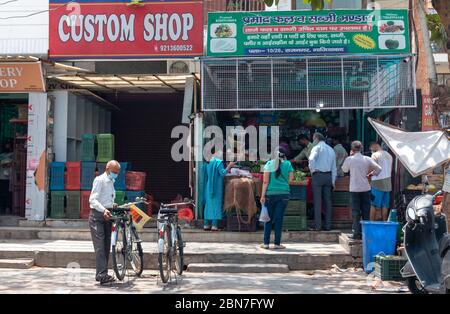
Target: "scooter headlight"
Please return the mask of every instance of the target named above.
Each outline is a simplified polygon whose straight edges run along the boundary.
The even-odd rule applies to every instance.
[[[417,217],[414,209],[410,207],[407,210],[407,214],[408,218],[414,221],[414,219],[415,221]]]

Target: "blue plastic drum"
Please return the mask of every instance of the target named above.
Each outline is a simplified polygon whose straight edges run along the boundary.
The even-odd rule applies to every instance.
[[[397,242],[397,232],[399,223],[395,222],[361,221],[362,227],[363,262],[364,269],[368,274],[374,270],[375,255],[382,253],[386,255],[394,255]]]

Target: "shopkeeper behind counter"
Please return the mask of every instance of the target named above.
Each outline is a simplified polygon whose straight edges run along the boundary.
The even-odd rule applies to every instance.
[[[304,147],[302,151],[293,159],[292,158],[291,163],[295,164],[299,164],[304,160],[308,160],[314,145],[306,134],[302,134],[298,136],[298,143]]]

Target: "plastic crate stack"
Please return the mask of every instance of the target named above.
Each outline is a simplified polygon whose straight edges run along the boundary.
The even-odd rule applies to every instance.
[[[90,209],[89,199],[95,177],[104,173],[108,161],[114,159],[114,136],[111,134],[83,134],[81,146],[81,161],[71,162],[53,162],[50,166],[50,217],[57,219],[89,219]],[[118,177],[115,181],[114,185],[116,192],[115,202],[119,205],[129,202],[134,202],[136,198],[145,196],[145,184],[146,174],[142,172],[137,172],[131,171],[131,164],[128,162],[120,162],[121,170]],[[145,204],[138,205],[142,210],[148,211]]]
[[[125,202],[135,202],[137,197],[145,197],[146,193],[145,192],[145,187],[146,173],[142,172],[130,171],[126,171],[124,179],[124,184],[126,188],[125,195]],[[144,203],[136,205],[143,211],[149,213],[148,209]]]
[[[78,219],[80,216],[80,186],[81,166],[80,162],[54,162],[50,164],[50,214],[50,218],[61,219],[67,218],[72,219]]]
[[[399,281],[404,280],[400,272],[400,271],[405,265],[407,261],[406,257],[398,256],[391,256],[377,255],[375,258],[375,268],[374,273],[376,277],[384,281]]]
[[[290,185],[291,192],[290,199],[287,206],[284,217],[283,222],[283,231],[302,231],[307,230],[307,210],[306,212],[307,204],[307,185]]]
[[[97,138],[97,156],[96,161],[101,163],[105,163],[113,159],[114,159],[114,135],[110,134],[98,134],[96,138]]]
[[[336,182],[336,186],[335,190],[332,195],[332,203],[333,207],[332,222],[352,222],[352,212],[350,204],[350,198],[349,185],[350,179],[349,175],[344,177],[337,177]]]

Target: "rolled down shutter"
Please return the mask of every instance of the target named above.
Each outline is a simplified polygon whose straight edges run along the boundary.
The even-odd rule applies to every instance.
[[[121,112],[114,112],[112,119],[112,131],[115,136],[116,156],[117,160],[131,162],[133,170],[147,172],[146,192],[152,194],[157,201],[170,201],[179,193],[184,197],[189,197],[189,162],[173,162],[171,155],[171,149],[176,140],[171,138],[172,129],[181,123],[183,107],[183,93],[175,94],[120,94],[114,102],[121,108]]]

